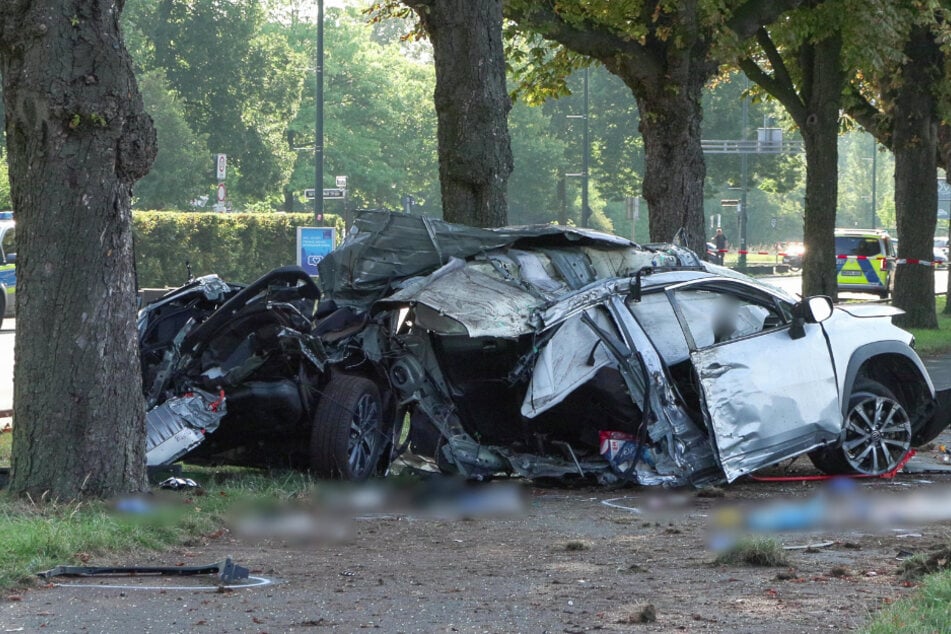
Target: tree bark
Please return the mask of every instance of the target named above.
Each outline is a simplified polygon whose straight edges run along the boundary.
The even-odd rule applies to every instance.
[[[699,253],[704,253],[706,238],[703,210],[703,184],[705,176],[705,164],[701,144],[701,93],[707,77],[705,61],[685,59],[683,76],[676,91],[661,89],[635,93],[640,113],[650,113],[640,118],[639,129],[644,140],[646,156],[650,157],[645,166],[643,193],[649,209],[649,232],[651,242],[671,242],[682,228],[685,233],[685,245]]]
[[[636,98],[640,112],[640,129],[645,141],[646,168],[643,191],[648,204],[651,241],[671,241],[680,229],[685,229],[687,247],[704,254],[706,238],[703,213],[703,182],[705,171],[700,132],[702,113],[700,95],[705,82],[715,75],[719,64],[711,52],[714,34],[702,21],[698,0],[686,0],[676,3],[640,2],[640,13],[601,25],[594,11],[583,20],[563,18],[561,4],[584,4],[529,0],[507,0],[507,15],[521,26],[559,43],[568,49],[597,60],[626,83]],[[734,8],[724,24],[741,41],[753,35],[762,25],[771,23],[783,13],[799,6],[803,0],[746,0]],[[646,35],[633,36],[623,33],[635,24],[648,30]]]
[[[945,170],[945,178],[947,183],[951,184],[951,127],[946,123],[940,123],[938,127],[938,159],[939,163]],[[951,296],[951,274],[949,274],[946,292],[946,302],[942,313],[946,315],[951,315],[951,301],[947,301]],[[951,222],[951,216],[948,221]],[[951,266],[948,270],[951,271]]]
[[[841,36],[834,35],[819,41],[802,43],[797,52],[801,79],[798,88],[793,80],[780,53],[764,27],[757,32],[757,39],[772,67],[772,74],[767,74],[751,59],[741,60],[740,65],[748,77],[781,103],[796,123],[803,138],[806,156],[807,170],[804,212],[804,242],[806,249],[802,272],[803,296],[825,295],[837,300],[837,279],[834,234],[837,200],[838,157],[837,152],[839,121],[845,75],[842,69],[841,54],[842,45]]]
[[[507,224],[506,188],[513,164],[507,120],[511,105],[506,86],[505,62],[502,41],[502,0],[406,0],[406,4],[416,11],[433,45],[436,75],[434,100],[437,116],[438,152],[443,215],[446,220],[469,225],[491,227]]]
[[[825,295],[837,300],[837,276],[834,237],[838,189],[838,138],[840,111],[845,77],[841,63],[841,36],[832,36],[816,43],[804,45],[800,55],[800,62],[804,77],[812,79],[802,87],[805,108],[803,120],[797,121],[802,135],[806,154],[807,168],[804,214],[804,242],[806,250],[803,266],[803,296]]]
[[[933,239],[937,216],[937,193],[934,181],[937,165],[937,103],[933,88],[940,75],[942,56],[932,33],[927,27],[917,26],[912,29],[905,47],[905,61],[894,97],[893,148],[895,159],[895,195],[897,230],[900,237],[898,258],[907,262],[897,264],[893,304],[905,310],[905,314],[895,318],[893,322],[903,327],[938,328],[934,291],[934,269],[911,261],[930,262],[933,258]]]
[[[132,184],[147,172],[156,152],[154,128],[142,104],[119,28],[120,0],[6,0],[0,10],[0,55],[12,195],[17,222],[18,254],[17,325],[14,399],[15,405],[11,489],[15,494],[58,499],[111,495],[145,488],[144,412],[135,324],[135,293],[130,202]]]

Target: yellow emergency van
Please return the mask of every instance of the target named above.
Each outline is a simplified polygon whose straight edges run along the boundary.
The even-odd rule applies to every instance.
[[[877,230],[847,229],[836,229],[834,233],[835,241],[837,276],[837,287],[839,292],[857,292],[878,294],[881,298],[887,298],[893,286],[893,273],[895,262],[895,246],[887,231]]]

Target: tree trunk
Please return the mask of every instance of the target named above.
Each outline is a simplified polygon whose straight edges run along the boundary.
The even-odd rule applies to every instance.
[[[837,199],[837,171],[838,113],[832,121],[816,121],[813,125],[802,128],[807,164],[804,222],[804,243],[806,248],[802,272],[802,296],[824,295],[837,299],[837,265],[834,239]]]
[[[14,400],[15,404],[11,489],[15,494],[65,499],[142,490],[145,486],[144,412],[135,324],[135,291],[130,208],[131,185],[148,171],[156,152],[154,128],[143,107],[119,30],[121,3],[111,0],[6,0],[0,8],[0,55],[12,192],[17,223],[18,253],[17,326]]]
[[[841,98],[845,78],[841,66],[841,37],[834,36],[813,44],[804,45],[800,55],[800,65],[806,77],[811,77],[811,81],[803,85],[801,92],[805,108],[796,118],[805,146],[807,169],[804,215],[804,240],[806,251],[803,266],[802,296],[824,295],[837,299],[837,277],[834,235],[837,201],[838,156],[837,149]]]
[[[502,0],[406,0],[406,4],[416,11],[433,44],[436,74],[436,84],[434,98],[437,115],[439,165],[443,212],[445,220],[476,226],[501,226],[507,223],[506,187],[513,165],[507,121],[511,105],[506,86],[505,62],[502,41]]]
[[[938,127],[938,154],[941,164],[945,171],[945,178],[947,183],[951,184],[951,126],[945,123],[941,123]],[[951,301],[947,301],[951,296],[951,266],[949,266],[949,272],[946,293],[946,300],[943,312],[946,315],[951,315]],[[951,223],[951,217],[949,217],[949,223]]]
[[[700,72],[692,72],[684,75],[676,90],[667,90],[661,85],[659,90],[635,94],[641,115],[639,128],[645,143],[646,166],[643,184],[643,193],[648,205],[650,240],[654,242],[671,242],[682,228],[686,234],[686,245],[701,255],[705,252],[706,235],[703,212],[703,184],[705,176],[705,166],[701,143],[701,92],[708,74]]]
[[[934,268],[913,261],[930,262],[933,258],[933,239],[937,218],[937,193],[935,185],[937,141],[937,104],[933,89],[940,72],[941,54],[928,27],[919,26],[912,29],[905,47],[906,59],[894,100],[893,133],[893,150],[895,158],[895,197],[897,228],[900,239],[898,258],[907,262],[897,264],[893,304],[905,310],[905,314],[895,318],[893,322],[903,327],[938,328],[934,292]]]

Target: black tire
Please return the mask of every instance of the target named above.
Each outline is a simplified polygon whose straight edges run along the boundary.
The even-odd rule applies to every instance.
[[[889,274],[886,280],[885,288],[879,294],[882,299],[888,299],[891,294],[894,290],[894,276],[891,274]]]
[[[312,471],[320,477],[357,481],[363,481],[376,472],[381,455],[388,442],[384,422],[383,408],[379,390],[372,381],[362,377],[337,373],[329,382],[321,397],[313,421],[310,448],[310,462]]]
[[[911,448],[912,430],[909,416],[893,393],[878,382],[867,379],[858,379],[853,387],[840,441],[837,445],[824,447],[809,454],[810,459],[817,468],[828,474],[853,474],[880,475],[895,469]]]

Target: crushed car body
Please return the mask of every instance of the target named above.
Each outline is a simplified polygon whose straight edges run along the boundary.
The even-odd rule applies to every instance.
[[[362,480],[385,469],[391,449],[385,433],[397,410],[391,393],[386,387],[385,368],[370,361],[361,349],[336,345],[364,327],[365,318],[347,309],[335,310],[333,302],[318,302],[321,293],[311,277],[297,266],[274,269],[249,285],[227,283],[214,274],[200,277],[150,303],[139,312],[138,330],[146,410],[146,457],[148,466],[166,466],[181,458],[258,466],[288,466],[308,468],[318,476]],[[328,355],[326,345],[336,346],[333,359]]]
[[[141,309],[138,320],[139,341],[147,412],[147,464],[154,466],[169,464],[214,437],[208,448],[218,451],[239,447],[245,451],[269,437],[275,440],[298,437],[297,428],[310,426],[304,421],[314,399],[313,388],[319,385],[326,359],[318,337],[313,335],[313,314],[320,293],[312,279],[296,266],[274,270],[249,286],[226,283],[216,275],[200,277]],[[222,425],[228,426],[228,433],[212,435]]]
[[[345,242],[318,265],[324,301],[361,318],[361,328],[325,346],[334,373],[347,373],[334,359],[362,357],[386,373],[378,392],[392,395],[398,407],[379,431],[390,439],[390,457],[407,450],[441,470],[476,478],[508,473],[532,478],[594,477],[604,482],[701,486],[728,481],[804,453],[826,472],[880,474],[894,468],[911,447],[929,441],[949,422],[936,416],[934,389],[907,333],[891,325],[891,307],[834,308],[827,298],[798,299],[746,276],[701,261],[693,252],[674,245],[638,245],[622,238],[581,229],[549,226],[476,229],[410,215],[371,210],[359,216]],[[403,411],[409,414],[409,428],[402,429]]]

